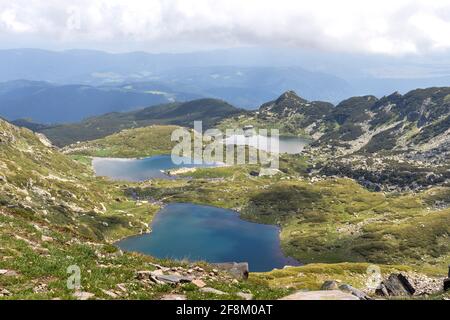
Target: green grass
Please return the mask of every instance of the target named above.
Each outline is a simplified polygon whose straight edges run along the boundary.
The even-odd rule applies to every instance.
[[[299,290],[319,290],[324,282],[328,280],[333,280],[348,284],[356,288],[366,288],[366,283],[369,278],[368,269],[371,264],[365,263],[340,263],[338,264],[310,264],[305,266],[295,267],[291,267],[264,273],[255,273],[251,274],[251,279],[256,280],[265,281],[270,287],[277,288],[289,288]],[[399,265],[378,265],[383,276],[394,272],[411,271],[410,267]]]
[[[66,152],[72,154],[97,157],[107,157],[124,158],[145,157],[166,154],[170,154],[172,149],[177,143],[171,141],[172,132],[181,127],[175,126],[155,126],[124,130],[118,133],[96,140],[80,143],[68,148]]]

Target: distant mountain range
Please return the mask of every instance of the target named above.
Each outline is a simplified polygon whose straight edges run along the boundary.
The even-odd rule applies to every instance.
[[[366,57],[339,56],[339,59],[310,53],[295,53],[288,50],[264,51],[249,48],[174,54],[154,54],[139,52],[113,54],[99,51],[77,50],[58,52],[34,49],[0,50],[0,81],[7,82],[0,85],[0,115],[9,119],[29,118],[33,121],[45,123],[78,121],[87,117],[115,111],[125,111],[135,108],[176,101],[186,101],[201,98],[222,99],[240,108],[255,109],[267,101],[275,99],[282,91],[293,90],[309,101],[324,101],[336,104],[349,97],[372,94],[378,97],[390,94],[397,90],[403,93],[413,89],[448,85],[450,81],[450,71],[440,65],[438,73],[435,65],[425,65],[410,59],[370,59]],[[417,76],[407,76],[415,70],[421,70]]]
[[[312,72],[297,66],[252,66],[230,65],[226,59],[222,60],[214,56],[214,53],[170,54],[127,53],[121,54],[110,54],[102,52],[78,50],[74,51],[56,52],[32,49],[18,49],[16,50],[0,50],[0,81],[26,80],[50,82],[54,85],[78,85],[99,86],[103,89],[132,86],[138,93],[157,91],[170,94],[178,92],[184,92],[192,96],[222,99],[243,108],[254,109],[264,102],[274,98],[281,92],[291,89],[296,90],[309,99],[318,99],[330,101],[339,101],[351,94],[350,87],[346,81],[323,72]],[[32,117],[26,114],[21,117]],[[92,108],[92,112],[98,111]],[[105,112],[101,110],[97,114]],[[119,111],[124,109],[110,110]]]
[[[96,87],[85,85],[57,85],[46,82],[38,81],[19,80],[0,83],[0,115],[8,119],[13,120],[24,118],[41,123],[58,123],[79,121],[87,117],[115,111],[125,111],[157,104],[195,99],[198,95],[190,94],[185,94],[167,90],[163,91],[161,87],[148,84],[148,90],[142,89],[137,89],[130,85],[125,84],[120,86],[100,86]]]

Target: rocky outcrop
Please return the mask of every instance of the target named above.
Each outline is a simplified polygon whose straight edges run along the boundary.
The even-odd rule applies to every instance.
[[[379,287],[376,291],[377,294],[385,296],[410,296],[414,294],[415,290],[413,286],[403,274],[391,274],[388,278],[381,283]]]
[[[384,296],[403,296],[403,297],[435,294],[443,291],[443,282],[442,278],[432,278],[421,274],[409,273],[396,273],[389,275],[389,277],[383,280],[375,292],[377,295]]]

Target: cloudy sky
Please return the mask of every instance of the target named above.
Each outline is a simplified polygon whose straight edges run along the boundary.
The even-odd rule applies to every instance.
[[[325,51],[395,55],[441,53],[450,49],[450,0],[338,0],[318,0],[310,1],[288,0],[118,0],[0,0],[0,48],[33,47],[51,49],[89,48],[116,52],[142,50],[153,52],[177,52],[221,48],[249,46],[312,48]]]

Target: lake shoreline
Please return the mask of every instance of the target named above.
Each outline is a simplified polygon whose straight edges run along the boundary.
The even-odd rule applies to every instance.
[[[122,250],[130,252],[135,252],[153,257],[162,258],[169,258],[169,256],[159,256],[156,254],[148,253],[138,249],[129,249],[125,248],[120,244],[138,241],[144,237],[151,237],[154,232],[154,224],[160,222],[158,219],[165,219],[160,214],[169,214],[171,213],[163,211],[171,207],[181,207],[188,206],[196,208],[218,210],[213,215],[224,213],[229,213],[233,216],[233,220],[240,221],[243,223],[256,227],[263,227],[269,229],[276,228],[277,255],[277,258],[274,258],[274,265],[282,256],[282,261],[285,261],[284,265],[275,265],[271,268],[259,269],[251,272],[263,272],[277,269],[281,269],[288,266],[300,266],[303,264],[292,257],[290,257],[285,255],[281,244],[281,230],[280,226],[275,225],[252,222],[242,218],[238,211],[209,205],[197,204],[186,202],[180,203],[165,203],[156,214],[153,219],[149,224],[150,232],[139,234],[129,236],[115,242],[113,244]],[[207,261],[210,263],[235,262],[250,262],[248,261],[232,261],[232,259],[213,261],[207,257],[201,257],[198,259],[188,259],[189,262],[203,261]],[[181,257],[170,256],[170,259],[181,260],[187,259],[186,254]],[[175,237],[179,237],[180,235],[176,233]],[[187,215],[184,211],[181,215]],[[190,214],[192,211],[187,210]],[[225,218],[223,216],[218,218]],[[266,246],[267,249],[271,247]],[[162,244],[158,244],[159,247]]]

